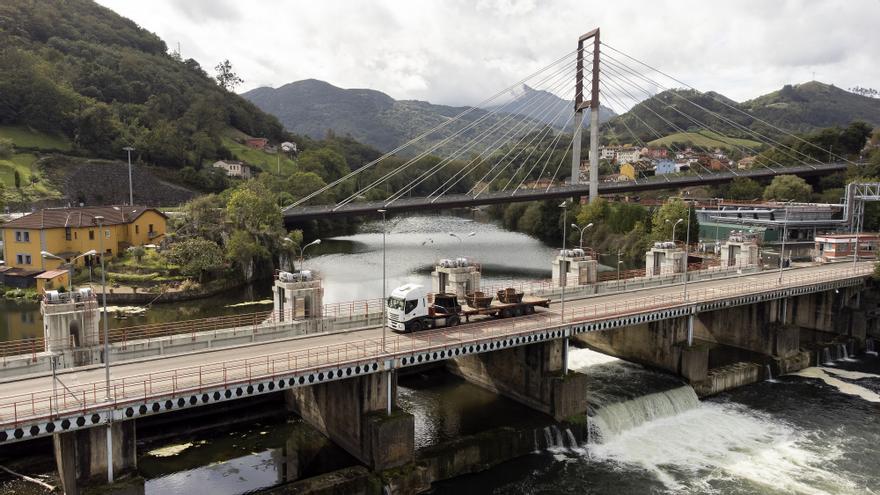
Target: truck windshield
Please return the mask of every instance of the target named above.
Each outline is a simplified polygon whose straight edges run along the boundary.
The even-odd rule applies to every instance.
[[[408,314],[409,313],[415,309],[418,303],[418,300],[407,300],[406,303],[405,311],[404,312]]]
[[[387,300],[387,306],[389,309],[402,310],[404,309],[404,303],[405,305],[404,299],[400,298],[390,297]]]

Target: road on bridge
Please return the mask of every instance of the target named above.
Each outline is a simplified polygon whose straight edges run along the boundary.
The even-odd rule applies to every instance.
[[[313,334],[283,340],[111,364],[111,398],[118,404],[137,400],[233,383],[246,383],[256,379],[374,360],[378,356],[408,353],[506,335],[525,333],[576,322],[592,321],[684,305],[683,285],[673,285],[566,300],[564,321],[560,316],[558,303],[535,315],[467,324],[456,327],[401,335],[388,331],[385,349],[382,348],[382,327],[376,327],[342,332]],[[32,376],[5,380],[0,387],[0,428],[13,426],[25,419],[50,416],[50,411],[78,411],[105,406],[104,367],[98,365],[59,372],[60,383],[53,394],[52,376]],[[687,304],[725,299],[736,296],[869,275],[873,270],[874,262],[861,262],[807,267],[786,270],[780,285],[778,271],[769,271],[722,279],[689,282]]]

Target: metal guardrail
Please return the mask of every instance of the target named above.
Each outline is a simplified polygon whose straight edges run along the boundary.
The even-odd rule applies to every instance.
[[[553,310],[523,317],[499,320],[403,335],[395,334],[387,339],[384,349],[379,339],[365,339],[268,354],[253,358],[236,359],[196,366],[189,366],[138,375],[112,380],[108,391],[103,380],[71,386],[60,393],[46,390],[0,397],[0,428],[14,428],[26,421],[37,421],[65,414],[84,414],[123,407],[129,404],[161,397],[174,397],[197,393],[209,388],[234,386],[296,373],[303,373],[331,366],[354,366],[382,359],[393,359],[416,352],[439,351],[464,344],[478,343],[495,338],[517,336],[583,322],[603,320],[658,310],[691,306],[708,301],[714,302],[739,296],[863,277],[872,273],[873,266],[849,267],[809,274],[786,273],[781,285],[774,276],[764,281],[749,281],[725,287],[722,293],[710,287],[690,291],[685,299],[682,291],[661,295],[639,297],[628,300],[569,308],[563,316]]]

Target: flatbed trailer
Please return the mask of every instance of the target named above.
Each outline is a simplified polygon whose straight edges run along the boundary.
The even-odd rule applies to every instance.
[[[414,332],[424,329],[453,327],[463,323],[470,323],[472,317],[503,318],[518,317],[535,313],[535,307],[549,308],[550,299],[519,294],[516,302],[503,302],[495,299],[487,307],[474,307],[467,304],[460,304],[457,297],[453,294],[434,294],[426,311],[419,316],[414,315],[405,320],[390,312],[387,324],[394,332]]]

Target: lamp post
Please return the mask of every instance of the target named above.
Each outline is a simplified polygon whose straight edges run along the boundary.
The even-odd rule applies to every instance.
[[[454,233],[450,232],[448,235],[452,237],[457,239],[459,242],[460,249],[463,243],[463,237],[474,237],[476,234],[476,232],[471,232],[462,237]]]
[[[787,223],[789,211],[788,204],[793,200],[789,200],[786,204],[785,209],[785,213],[783,227],[782,243],[781,244],[779,264],[779,272],[778,283],[782,284],[784,262],[785,244],[787,236]]]
[[[688,219],[686,231],[685,254],[684,281],[683,291],[683,295],[685,302],[687,301],[688,291],[687,293],[688,283],[688,276],[689,254],[689,242],[691,211],[691,201],[688,201],[688,208],[687,213]]]
[[[299,251],[300,270],[304,270],[304,251],[309,247],[314,245],[318,245],[321,243],[321,239],[316,239],[302,247],[296,247]],[[294,242],[288,238],[284,238],[292,242]]]
[[[387,280],[386,269],[386,216],[387,210],[382,209],[377,210],[382,216],[382,296],[381,296],[383,308],[382,331],[382,348],[384,353],[386,346],[387,306],[386,298],[387,296],[387,288],[386,284]]]
[[[683,218],[678,218],[673,225],[672,234],[672,241],[674,244],[675,240],[675,231],[676,227],[679,223],[683,222]],[[666,223],[671,223],[671,220],[667,219],[666,218]]]
[[[575,229],[579,232],[579,248],[583,250],[583,238],[584,232],[588,229],[592,228],[594,224],[592,222],[581,228],[577,224],[573,223],[570,226]]]
[[[128,158],[128,164],[129,186],[129,206],[133,206],[133,192],[132,175],[131,152],[135,150],[135,147],[127,146],[122,149],[127,152]]]
[[[96,250],[90,250],[71,259],[70,263],[66,263],[68,266],[69,275],[68,286],[68,292],[72,292],[72,280],[74,273],[74,265],[76,260],[82,258],[86,256],[91,256],[96,254]],[[53,259],[62,260],[64,259],[47,251],[41,251],[41,256],[45,259]]]
[[[109,404],[111,400],[110,389],[110,373],[109,362],[110,358],[109,349],[109,332],[106,293],[106,274],[104,258],[106,254],[104,250],[103,243],[104,234],[103,229],[104,216],[96,215],[93,219],[99,228],[99,246],[101,262],[101,268],[103,319],[103,343],[104,351],[106,402]],[[108,482],[113,483],[112,439],[112,425],[108,424],[107,429],[106,438]]]
[[[620,258],[621,256],[621,251],[619,250],[617,254],[617,289],[619,292],[620,288],[620,278],[621,266],[623,262]]]
[[[560,281],[562,282],[561,301],[561,320],[564,321],[565,313],[565,290],[567,283],[567,277],[568,267],[566,263],[565,267],[565,271],[562,270],[563,264],[560,264]],[[562,251],[564,252],[566,247],[567,223],[567,201],[564,201],[558,206],[563,209],[563,220]]]

